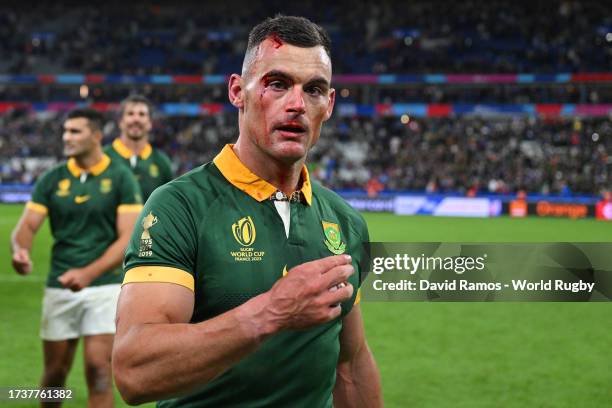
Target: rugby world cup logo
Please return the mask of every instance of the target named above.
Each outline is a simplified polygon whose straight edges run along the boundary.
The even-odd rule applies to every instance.
[[[61,197],[64,197],[69,195],[70,193],[69,188],[70,190],[71,181],[68,179],[63,179],[58,182],[58,190],[56,194]]]
[[[255,226],[250,216],[242,218],[236,222],[232,224],[232,230],[234,237],[238,243],[242,246],[247,247],[251,246],[254,242],[256,237],[256,231]]]

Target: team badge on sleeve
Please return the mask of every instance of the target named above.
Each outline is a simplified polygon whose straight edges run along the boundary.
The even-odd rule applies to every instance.
[[[323,241],[331,253],[336,254],[336,255],[344,253],[346,249],[346,244],[342,242],[340,234],[339,226],[337,224],[324,221],[322,221],[323,230],[326,239]]]

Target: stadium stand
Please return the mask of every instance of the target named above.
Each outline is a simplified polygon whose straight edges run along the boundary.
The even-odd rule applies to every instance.
[[[509,193],[521,190],[542,194],[597,194],[609,188],[609,154],[612,149],[611,126],[607,118],[574,119],[564,118],[508,117],[492,119],[466,117],[410,119],[407,124],[394,117],[337,117],[324,130],[319,144],[313,151],[313,175],[329,187],[339,189],[363,189],[373,177],[387,190],[421,190],[431,192],[463,192]],[[0,156],[3,160],[0,176],[3,183],[19,182],[30,183],[53,161],[61,159],[60,129],[61,114],[15,112],[0,116]],[[222,145],[233,141],[238,131],[232,113],[200,117],[168,116],[156,121],[155,144],[171,154],[181,173],[209,160]],[[109,120],[105,128],[109,140],[116,136],[117,130],[113,120]],[[44,158],[37,167],[32,157]]]
[[[288,5],[280,1],[253,1],[252,7],[241,9],[223,1],[202,6],[192,1],[180,6],[112,3],[95,8],[57,3],[31,7],[24,3],[8,3],[0,18],[0,81],[0,182],[31,184],[42,171],[61,157],[59,138],[62,112],[78,103],[91,105],[109,114],[105,134],[109,141],[117,132],[112,112],[117,102],[133,91],[145,94],[158,106],[154,143],[171,154],[180,174],[212,158],[213,151],[236,138],[235,112],[226,99],[226,74],[239,71],[245,31],[272,9],[310,17],[330,30],[334,44],[334,84],[338,91],[336,111],[313,155],[313,176],[334,189],[376,190],[504,194],[522,191],[547,195],[598,195],[610,190],[612,93],[612,9],[603,2],[556,1],[543,3],[490,1],[485,3],[470,1],[446,4],[443,11],[431,2],[334,2],[322,10],[309,1]]]
[[[249,1],[249,7],[237,7],[231,2],[209,2],[204,6],[196,2],[184,2],[180,6],[113,3],[92,8],[85,5],[37,4],[34,11],[27,2],[4,6],[0,22],[2,42],[0,50],[6,56],[0,64],[0,71],[11,73],[37,73],[44,74],[60,72],[143,74],[206,74],[232,72],[240,68],[244,34],[250,23],[266,17],[272,9],[314,18],[328,29],[335,45],[334,64],[336,73],[445,73],[582,72],[607,71],[611,64],[612,30],[607,3],[594,1],[514,2],[510,8],[508,2],[497,0],[484,2],[474,1],[452,2],[440,8],[435,2],[419,1],[407,3],[400,1],[371,2],[346,0],[326,4],[322,10],[315,1],[309,0],[289,5],[284,1]]]

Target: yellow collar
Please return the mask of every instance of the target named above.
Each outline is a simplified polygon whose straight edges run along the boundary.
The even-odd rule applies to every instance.
[[[277,188],[253,173],[242,163],[233,151],[233,144],[228,144],[222,150],[213,160],[214,163],[223,175],[229,182],[255,199],[260,202],[267,199],[278,190]],[[308,172],[305,165],[301,172],[302,187],[300,191],[304,196],[308,205],[312,205],[312,188]]]
[[[124,158],[127,159],[134,155],[133,151],[122,142],[119,137],[113,141],[112,146],[117,152],[120,155]],[[152,147],[148,142],[139,155],[141,159],[145,160],[151,155],[152,151]]]
[[[104,153],[100,161],[88,169],[84,169],[80,168],[74,158],[70,158],[67,163],[67,167],[71,174],[75,177],[80,177],[82,172],[87,172],[95,176],[100,174],[107,169],[111,161],[109,157]]]

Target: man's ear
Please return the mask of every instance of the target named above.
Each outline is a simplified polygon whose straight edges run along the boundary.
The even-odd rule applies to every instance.
[[[229,81],[228,88],[228,95],[230,103],[235,107],[239,109],[242,109],[244,105],[244,98],[242,82],[242,77],[237,74],[232,74]]]
[[[103,138],[103,134],[102,130],[99,129],[92,132],[95,139],[97,141],[100,143],[102,142]]]
[[[329,98],[328,105],[324,121],[326,121],[331,117],[333,110],[335,102],[336,90],[333,88],[331,88],[329,94]]]

